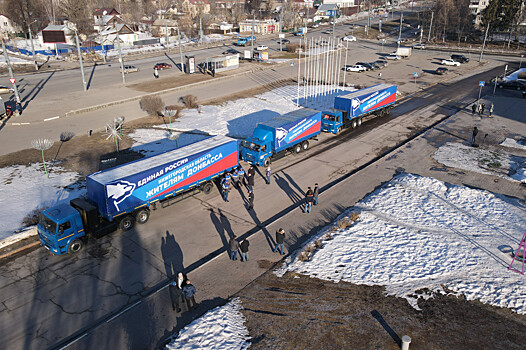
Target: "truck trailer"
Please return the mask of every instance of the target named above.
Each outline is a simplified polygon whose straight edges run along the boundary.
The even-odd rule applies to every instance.
[[[274,118],[266,122],[258,124],[254,130],[253,135],[241,143],[241,158],[248,163],[260,166],[269,166],[271,159],[279,158],[291,150],[298,153],[309,148],[309,140],[320,134],[321,130],[321,112],[307,108],[302,108]]]
[[[344,128],[349,127],[355,128],[361,125],[364,117],[372,115],[381,116],[389,114],[391,106],[395,103],[396,97],[397,86],[388,84],[380,84],[355,91],[348,94],[336,97],[334,103],[334,108],[322,112],[322,131],[337,134]]]
[[[42,211],[37,228],[40,240],[48,250],[57,255],[79,252],[83,248],[85,239],[88,235],[100,237],[119,228],[124,231],[130,230],[135,223],[142,224],[146,223],[150,216],[150,208],[154,210],[158,202],[165,204],[183,194],[200,190],[207,194],[213,189],[213,179],[238,166],[238,141],[224,136],[215,136],[183,147],[92,174],[86,177],[87,198],[75,198],[68,203],[61,203]]]
[[[412,52],[412,48],[410,47],[399,47],[395,52],[395,54],[403,58],[408,57],[410,56]]]
[[[245,46],[252,43],[252,40],[255,44],[256,40],[256,37],[254,36],[251,36],[247,37],[239,37],[237,41],[237,45],[240,46]]]

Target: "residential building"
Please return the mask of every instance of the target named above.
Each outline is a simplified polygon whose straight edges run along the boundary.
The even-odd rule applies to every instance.
[[[6,16],[2,14],[0,14],[0,31],[3,35],[3,33],[14,34],[22,31],[21,30],[16,24],[15,24]]]
[[[335,4],[322,4],[318,9],[318,13],[320,17],[325,18],[330,18],[339,17],[339,9],[337,5]]]
[[[209,29],[211,33],[224,34],[222,35],[228,34],[232,34],[232,33],[234,26],[233,24],[230,24],[226,22],[222,22],[218,23],[212,23],[209,25]]]
[[[61,31],[64,32],[65,39],[66,41],[60,44],[76,45],[75,33],[73,29],[64,24],[60,25],[56,25],[50,24],[40,32],[37,34],[38,42],[41,46],[45,47],[48,49],[55,49],[55,44],[44,43],[43,36],[42,32],[57,32]]]
[[[252,32],[252,28],[254,25],[254,34],[268,34],[273,33],[280,32],[280,23],[273,19],[269,19],[265,20],[247,20],[239,23],[239,29],[240,33],[250,34]]]
[[[97,32],[101,31],[110,24],[116,23],[123,24],[125,23],[120,14],[115,8],[101,8],[99,9],[95,9],[93,14],[94,20],[94,28]]]
[[[475,24],[476,26],[480,25],[482,17],[481,14],[484,9],[489,5],[490,0],[470,0],[470,2],[469,7],[475,19]]]
[[[177,35],[177,29],[178,25],[176,21],[175,20],[165,19],[156,19],[153,24],[152,26],[154,30],[154,33],[158,33],[161,36],[167,36],[165,35],[172,36]]]
[[[357,0],[324,0],[323,3],[325,5],[335,5],[339,8],[353,7],[354,6],[358,5],[363,1]]]
[[[296,8],[313,8],[314,0],[293,0],[293,7]]]
[[[104,45],[115,45],[117,48],[116,36],[118,32],[121,45],[126,46],[133,46],[134,42],[145,38],[147,35],[142,33],[138,33],[134,32],[130,26],[126,24],[120,24],[109,25],[100,32],[102,39]]]
[[[182,12],[190,14],[191,17],[195,17],[197,14],[202,13],[200,14],[209,13],[210,11],[210,2],[207,0],[185,0],[182,2],[181,9],[182,7]]]

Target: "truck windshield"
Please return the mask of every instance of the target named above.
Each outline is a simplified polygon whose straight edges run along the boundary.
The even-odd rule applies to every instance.
[[[336,120],[336,117],[333,115],[327,114],[323,114],[323,117],[325,120],[334,121]]]
[[[49,231],[54,234],[56,233],[56,223],[54,222],[43,214],[42,213],[40,214],[39,225],[41,225],[45,230]]]
[[[259,152],[260,150],[260,146],[258,144],[248,141],[244,141],[243,144],[244,147],[254,151]]]

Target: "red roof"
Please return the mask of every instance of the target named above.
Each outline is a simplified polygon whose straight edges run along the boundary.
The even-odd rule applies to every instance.
[[[114,8],[102,8],[98,9],[95,9],[93,14],[94,16],[113,15],[120,15],[120,13]]]

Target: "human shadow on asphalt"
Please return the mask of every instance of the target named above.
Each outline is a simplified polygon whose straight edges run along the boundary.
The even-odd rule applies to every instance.
[[[226,218],[219,208],[218,213],[216,213],[214,209],[210,207],[210,217],[213,224],[220,237],[222,243],[224,248],[228,251],[229,245],[229,238],[231,238],[233,234],[228,218]],[[226,228],[225,226],[226,223]],[[227,237],[228,234],[228,239]]]
[[[167,229],[166,233],[166,237],[162,237],[161,246],[161,252],[165,267],[166,275],[169,279],[173,279],[177,274],[179,272],[183,271],[184,268],[183,263],[183,253],[180,246],[176,241],[174,236]]]
[[[41,92],[43,88],[52,77],[55,73],[55,71],[54,71],[44,80],[40,80],[40,82],[36,84],[34,88],[21,99],[21,102],[25,104],[22,107],[22,109],[26,109],[30,102],[34,100],[37,95]],[[21,89],[21,92],[26,90],[25,89]],[[32,95],[31,97],[29,96]]]
[[[274,177],[276,183],[280,188],[282,190],[286,193],[289,198],[294,204],[299,202],[302,200],[302,196],[299,195],[290,185],[286,179],[278,174],[275,174]]]
[[[97,65],[96,61],[93,66],[92,67],[92,68],[88,81],[86,85],[86,90],[89,90],[91,85],[92,80],[94,73],[95,70],[97,66]]]
[[[267,229],[265,225],[263,225],[257,216],[255,209],[254,207],[253,209],[249,210],[248,211],[249,214],[256,225],[256,226],[260,228],[264,235],[270,248],[274,250],[275,244],[275,242],[272,236]],[[245,238],[244,235],[240,237],[240,240],[244,238]]]
[[[186,311],[186,303],[183,307],[181,314],[176,317],[175,326],[170,329],[165,329],[162,337],[157,342],[153,348],[156,349],[164,349],[168,343],[175,339],[181,329],[182,329],[196,319],[200,317],[208,311],[216,307],[225,305],[230,300],[219,297],[216,297],[212,299],[202,300],[199,299],[199,286],[195,286],[197,290],[196,297],[196,302],[199,304],[197,310]]]

